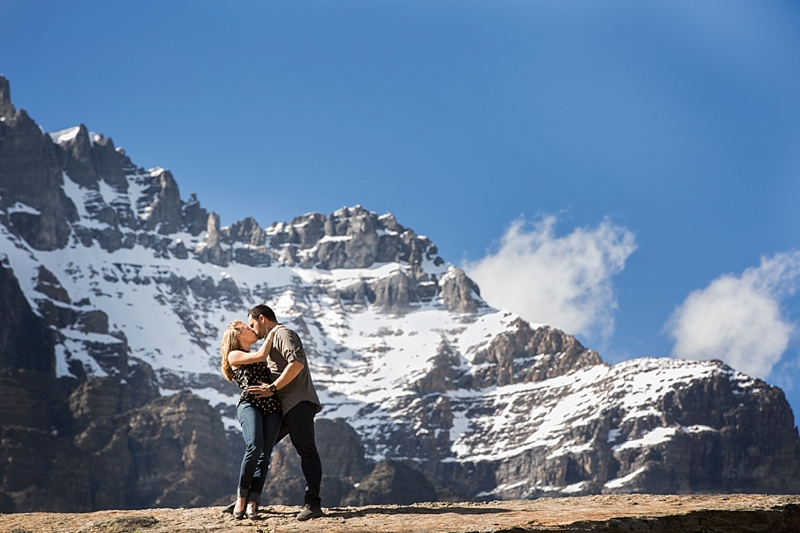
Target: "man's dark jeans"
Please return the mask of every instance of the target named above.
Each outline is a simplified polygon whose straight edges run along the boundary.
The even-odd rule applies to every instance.
[[[314,506],[319,506],[321,501],[319,493],[322,476],[322,466],[315,442],[314,419],[316,412],[316,407],[312,402],[303,401],[294,407],[284,415],[283,423],[277,441],[278,441],[288,434],[291,439],[292,443],[301,459],[301,466],[306,482],[305,503]]]

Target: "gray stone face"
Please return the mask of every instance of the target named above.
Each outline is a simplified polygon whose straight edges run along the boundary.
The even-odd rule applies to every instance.
[[[333,296],[338,297],[343,305],[365,307],[376,300],[375,292],[368,283],[361,281],[339,290]]]
[[[451,390],[455,390],[461,387],[460,379],[463,373],[458,369],[461,365],[461,361],[459,357],[447,343],[443,341],[437,348],[436,355],[431,362],[432,366],[431,370],[413,384],[413,389],[419,396],[423,397],[430,394],[436,393],[440,394]]]
[[[229,226],[222,229],[220,233],[223,241],[229,244],[240,243],[255,246],[260,246],[264,245],[266,236],[256,220],[252,217],[248,217]]]
[[[0,368],[7,368],[15,371],[32,371],[49,375],[54,373],[55,365],[53,335],[46,326],[30,307],[22,291],[14,274],[6,263],[0,262],[0,323]],[[5,395],[7,389],[3,388],[4,405],[9,397]],[[66,291],[61,292],[55,289],[59,296],[65,296]],[[49,277],[45,275],[46,279],[55,279]]]
[[[232,249],[232,261],[253,266],[269,266],[272,259],[266,246],[266,233],[253,218],[249,217],[219,230],[220,240]]]
[[[121,193],[127,192],[129,185],[123,168],[124,156],[117,151],[111,138],[104,138],[102,135],[94,141],[93,149],[94,148],[97,171],[103,181]]]
[[[188,250],[182,242],[178,242],[172,246],[169,250],[172,255],[173,256],[178,259],[187,259],[189,255]]]
[[[85,466],[88,462],[86,456],[67,440],[54,433],[52,428],[42,429],[12,425],[0,427],[0,454],[5,462],[0,489],[7,512],[32,512],[41,511],[62,512],[91,511],[90,493],[91,473]],[[50,494],[46,499],[41,494]]]
[[[93,508],[135,508],[193,506],[209,505],[231,491],[231,484],[235,485],[234,476],[220,459],[227,454],[225,435],[219,415],[203,400],[185,391],[172,396],[156,398],[145,406],[118,415],[95,418],[75,439],[76,446],[91,458],[93,464],[90,491]]]
[[[542,485],[563,486],[584,483],[582,493],[653,493],[657,494],[706,492],[727,493],[795,492],[800,483],[793,473],[799,468],[797,450],[797,431],[788,420],[793,419],[781,391],[762,382],[763,393],[746,398],[732,387],[726,376],[718,376],[695,381],[685,388],[666,396],[658,409],[664,409],[666,419],[657,416],[622,419],[620,411],[604,412],[590,424],[574,428],[571,437],[593,444],[585,453],[571,453],[550,457],[540,452],[528,452],[501,464],[496,472],[498,484],[521,473],[530,479],[541,480]],[[701,432],[680,431],[668,442],[613,451],[614,441],[605,438],[611,428],[625,434],[643,435],[656,428],[671,427],[689,428],[701,419],[715,429]],[[604,485],[607,480],[621,477],[632,472],[639,472],[627,487],[609,487]],[[766,430],[763,422],[755,420],[758,412],[769,412],[771,430]],[[762,475],[764,467],[774,472],[769,476]]]
[[[60,144],[67,156],[65,171],[72,181],[87,189],[98,189],[99,176],[96,167],[96,159],[88,131],[85,125],[81,124],[77,134],[70,139]]]
[[[141,239],[134,232],[145,230],[166,234],[185,229],[195,236],[205,229],[207,214],[194,196],[185,204],[180,200],[178,186],[169,171],[157,172],[146,178],[144,195],[137,206],[131,206],[125,197],[113,198],[108,205],[99,192],[99,181],[104,181],[120,194],[128,192],[128,175],[141,176],[144,170],[135,168],[123,150],[115,148],[113,141],[100,135],[91,140],[85,125],[79,126],[75,134],[58,145],[32,121],[24,110],[16,112],[8,99],[10,91],[7,81],[3,77],[0,81],[0,134],[0,205],[5,209],[16,206],[8,216],[8,228],[39,250],[52,250],[66,246],[72,232],[79,242],[87,246],[97,241],[104,250],[113,251],[120,248],[131,248],[135,243],[156,242],[151,239]],[[109,227],[71,227],[78,219],[78,210],[62,189],[65,178],[84,188],[83,206],[91,219]],[[167,250],[156,250],[160,256],[167,256]]]
[[[105,417],[110,417],[131,409],[130,398],[130,392],[126,387],[121,387],[118,379],[107,377],[88,380],[80,384],[69,397],[69,405],[72,415],[79,426],[85,428],[94,420]]]
[[[324,460],[324,466],[326,474],[337,478],[344,478],[357,481],[361,479],[371,471],[373,466],[365,457],[365,451],[359,435],[344,419],[338,418],[332,420],[321,418],[316,421],[315,432],[319,436],[317,444],[318,451]]]
[[[435,488],[423,473],[400,462],[385,460],[378,463],[370,474],[360,482],[359,486],[344,499],[343,504],[349,506],[363,506],[373,504],[388,504],[407,505],[420,502],[431,501],[438,501],[438,496]]]
[[[37,291],[49,297],[54,300],[64,303],[70,304],[71,302],[70,298],[67,292],[63,287],[55,275],[42,265],[41,265],[38,270],[37,282],[34,288]]]
[[[308,214],[294,219],[288,224],[276,224],[267,229],[269,247],[273,258],[284,263],[309,268],[317,267],[325,269],[346,268],[367,268],[378,262],[404,262],[414,265],[429,260],[440,266],[443,262],[438,256],[436,247],[426,238],[417,236],[414,232],[401,227],[392,215],[379,216],[357,205],[352,208],[343,208],[326,217],[317,213]]]
[[[153,175],[150,188],[147,192],[147,196],[150,201],[148,207],[149,212],[144,225],[145,229],[154,230],[161,234],[175,233],[181,229],[182,215],[182,207],[178,186],[169,170],[161,170]]]
[[[301,249],[313,247],[325,234],[325,217],[318,213],[313,213],[294,218],[290,224],[293,230],[292,242],[299,245]]]
[[[373,305],[377,307],[382,313],[401,314],[407,313],[411,309],[413,304],[419,301],[417,297],[414,285],[409,277],[400,270],[387,277],[378,280],[370,285],[375,298]]]
[[[439,501],[437,490],[425,474],[401,462],[388,460],[375,464],[366,459],[360,438],[353,428],[342,419],[323,419],[316,419],[315,429],[317,446],[325,474],[321,492],[326,506],[349,505],[366,505],[387,503],[404,504],[426,501]],[[302,503],[304,484],[299,458],[288,439],[277,445],[273,453],[269,476],[272,481],[265,487],[264,499],[274,504],[296,505]],[[240,443],[236,452],[243,451],[243,447]],[[241,455],[237,453],[233,456],[240,460]],[[242,439],[238,434],[235,438]],[[358,482],[358,488],[353,487]]]
[[[204,242],[197,246],[194,251],[196,255],[201,261],[223,266],[227,266],[228,262],[227,254],[224,253],[221,246],[220,229],[220,220],[218,215],[212,212],[208,214],[207,225],[207,234]]]
[[[0,387],[3,391],[3,400],[0,404],[0,453],[4,459],[0,486],[5,512],[47,511],[68,512],[160,506],[172,507],[211,504],[235,488],[234,474],[224,459],[228,449],[219,414],[205,401],[186,392],[161,399],[152,369],[140,362],[131,365],[125,354],[117,354],[116,363],[124,364],[115,377],[94,378],[78,383],[55,379],[53,345],[44,322],[32,313],[8,268],[0,267],[0,296],[5,304],[0,307]],[[96,332],[107,331],[107,319],[102,312],[90,311],[66,316],[77,320],[77,327]],[[101,364],[103,347],[96,343],[86,347]],[[56,288],[60,285],[49,274],[40,275],[40,282]],[[43,500],[41,493],[56,492]]]
[[[294,219],[288,224],[274,224],[265,230],[267,247],[264,251],[235,249],[233,260],[255,265],[263,253],[286,265],[326,269],[351,268],[368,268],[377,263],[395,262],[410,265],[411,275],[402,274],[367,284],[361,283],[331,292],[332,297],[339,297],[343,305],[376,305],[382,312],[395,314],[407,312],[419,302],[431,302],[440,292],[438,281],[424,273],[421,266],[426,260],[438,266],[444,263],[431,241],[398,224],[394,216],[390,214],[379,216],[361,207],[339,209],[327,217],[317,213],[308,214]],[[457,292],[465,284],[471,286],[477,295],[477,287],[468,278],[450,289],[447,302],[466,313],[484,303],[479,299],[474,299],[468,291]],[[233,227],[249,228],[236,238],[241,242],[256,232],[242,221],[229,229],[231,237],[242,231]]]
[[[16,111],[11,101],[10,90],[10,85],[7,79],[0,74],[0,117],[9,120],[15,115]]]
[[[70,223],[78,220],[77,209],[62,191],[62,162],[59,158],[59,149],[27,114],[23,109],[10,118],[0,123],[0,202],[6,209],[18,203],[30,207],[30,211],[14,212],[9,215],[10,230],[21,236],[34,248],[40,250],[52,250],[66,246],[70,233]]]
[[[208,213],[205,209],[201,207],[194,192],[190,195],[190,199],[182,206],[182,228],[195,237],[207,229]]]
[[[460,268],[455,268],[440,280],[442,302],[445,306],[452,311],[460,313],[473,313],[481,306],[485,305],[479,297],[479,288]]]
[[[363,268],[371,266],[375,261],[378,255],[379,238],[377,232],[377,215],[360,207],[349,209],[343,209],[331,215],[324,221],[324,236],[330,238],[318,244],[317,258],[319,266],[326,269],[341,268]]]
[[[171,507],[211,504],[235,489],[234,471],[228,468],[226,438],[218,413],[203,400],[187,392],[160,398],[153,371],[145,363],[128,361],[126,343],[118,343],[123,352],[115,357],[118,377],[94,378],[80,382],[55,378],[54,346],[45,322],[32,312],[10,269],[0,264],[0,296],[5,304],[0,307],[0,387],[4,396],[0,406],[0,453],[4,459],[0,484],[4,512],[52,511],[68,512],[160,506]],[[107,332],[107,318],[101,311],[59,313],[51,312],[51,323],[73,319],[77,328],[95,332]],[[68,301],[54,275],[45,272],[38,275],[42,289]],[[102,345],[85,347],[103,365]]]
[[[478,363],[489,363],[486,368],[475,374],[466,382],[461,382],[460,385],[469,388],[481,388],[529,382],[536,382],[554,378],[604,363],[596,351],[585,348],[575,337],[545,326],[533,330],[527,322],[518,319],[511,324],[512,329],[493,338],[486,349],[476,354],[474,361]],[[535,356],[539,356],[534,364],[529,363]]]

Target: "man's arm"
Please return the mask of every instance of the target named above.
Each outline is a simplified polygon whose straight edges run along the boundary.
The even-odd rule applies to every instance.
[[[291,340],[293,333],[286,329],[280,333],[281,337],[274,338],[274,345],[289,362],[279,376],[272,384],[275,390],[281,390],[295,379],[305,366],[301,359],[305,360],[305,356],[301,346]],[[270,385],[261,383],[248,388],[248,392],[257,397],[267,397],[273,394]]]
[[[287,365],[281,374],[273,383],[277,391],[280,390],[292,381],[300,372],[304,366],[300,361],[294,360]],[[259,384],[248,387],[248,392],[256,397],[268,397],[273,395],[268,384],[260,383]]]

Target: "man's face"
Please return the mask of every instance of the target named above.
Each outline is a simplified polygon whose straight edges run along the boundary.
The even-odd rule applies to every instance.
[[[251,316],[248,316],[248,323],[251,328],[255,331],[259,339],[264,338],[268,333],[267,329],[266,320],[262,315],[257,319]]]

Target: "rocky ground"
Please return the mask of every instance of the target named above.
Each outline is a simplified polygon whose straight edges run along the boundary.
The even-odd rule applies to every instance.
[[[91,513],[25,513],[0,515],[0,533],[159,533],[220,532],[263,533],[318,532],[369,532],[380,533],[397,532],[508,533],[568,531],[573,532],[723,532],[727,533],[761,531],[776,533],[800,532],[800,496],[726,495],[682,496],[672,495],[613,495],[569,498],[485,502],[481,503],[432,503],[403,506],[392,505],[326,508],[326,517],[306,522],[293,520],[300,507],[278,506],[263,508],[263,520],[236,520],[221,507],[103,511]]]

